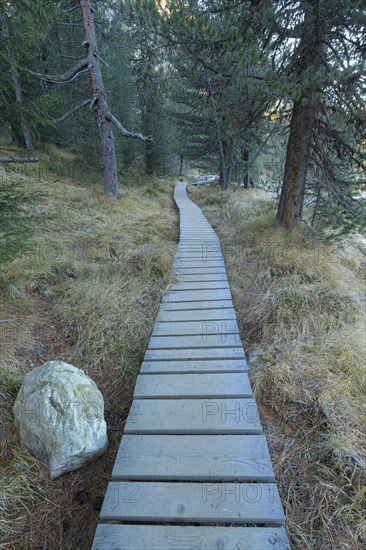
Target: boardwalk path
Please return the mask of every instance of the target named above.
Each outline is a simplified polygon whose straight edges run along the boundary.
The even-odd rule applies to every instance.
[[[180,241],[173,266],[172,283],[163,298],[154,329],[136,384],[133,401],[101,512],[101,523],[97,529],[93,550],[182,550],[195,549],[246,550],[289,549],[286,533],[283,527],[284,516],[265,439],[248,377],[244,352],[240,340],[224,264],[218,238],[201,211],[187,196],[185,184],[179,183],[175,190],[175,199],[180,211]]]

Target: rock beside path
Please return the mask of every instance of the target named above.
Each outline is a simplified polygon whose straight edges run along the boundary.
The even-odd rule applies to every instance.
[[[13,408],[16,425],[19,429],[21,441],[33,456],[40,460],[48,469],[52,480],[65,473],[77,469],[99,457],[107,448],[107,431],[104,416],[104,399],[95,382],[81,370],[69,364],[59,361],[49,361],[27,374],[19,391]]]

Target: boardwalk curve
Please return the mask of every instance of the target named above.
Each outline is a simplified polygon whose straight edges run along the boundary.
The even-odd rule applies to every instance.
[[[174,195],[180,214],[180,240],[172,270],[172,282],[162,301],[153,332],[136,384],[133,401],[101,512],[101,522],[96,531],[93,550],[282,550],[290,548],[284,527],[285,519],[266,442],[248,377],[244,351],[241,342],[218,237],[199,208],[188,198],[185,183],[177,183]]]

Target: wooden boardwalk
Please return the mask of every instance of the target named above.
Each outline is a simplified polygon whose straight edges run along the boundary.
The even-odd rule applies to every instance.
[[[201,211],[187,196],[185,183],[179,183],[175,190],[175,200],[180,210],[180,241],[173,266],[172,283],[163,298],[151,339],[136,384],[133,401],[101,512],[101,523],[97,528],[92,550],[186,550],[190,549],[215,550],[273,550],[290,548],[283,525],[285,518],[274,477],[270,458],[247,373],[247,367],[218,238]]]

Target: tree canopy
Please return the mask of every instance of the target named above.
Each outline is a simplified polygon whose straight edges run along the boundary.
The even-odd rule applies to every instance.
[[[94,2],[88,0],[16,1],[2,3],[0,10],[0,91],[2,99],[0,115],[3,136],[17,146],[32,150],[36,142],[51,141],[76,150],[90,163],[96,163],[102,169],[105,193],[118,198],[118,171],[129,165],[143,163],[146,173],[181,173],[184,166],[217,173],[223,190],[239,186],[263,185],[279,194],[277,222],[290,231],[302,223],[333,230],[338,234],[363,225],[361,192],[365,183],[365,8],[362,0],[281,0],[277,2],[266,0],[173,0],[169,1],[137,0]],[[264,156],[272,155],[284,160],[276,169],[283,180],[279,191],[264,169]]]

